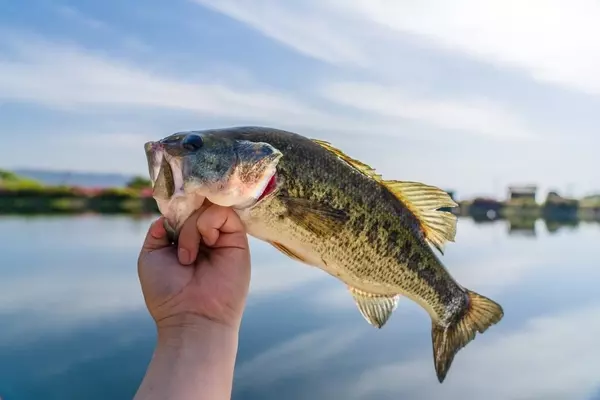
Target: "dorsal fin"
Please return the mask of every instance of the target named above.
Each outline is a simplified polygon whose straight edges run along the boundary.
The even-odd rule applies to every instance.
[[[438,187],[432,186],[417,182],[399,181],[383,181],[383,184],[399,199],[410,209],[421,222],[421,226],[428,241],[432,244],[443,254],[443,250],[444,246],[447,241],[454,242],[456,233],[457,218],[453,213],[438,210],[441,208],[451,208],[459,205],[452,200],[449,194]]]
[[[387,181],[370,166],[350,157],[329,143],[321,140],[313,139],[313,141],[332,153],[358,171],[382,184],[400,200],[420,221],[426,239],[443,254],[444,245],[447,241],[454,242],[456,233],[457,217],[451,213],[437,210],[441,208],[459,206],[451,198],[448,193],[437,187],[416,182],[400,181],[393,180]]]
[[[350,157],[340,150],[336,148],[328,142],[316,139],[311,139],[316,143],[327,150],[334,154],[339,158],[347,163],[356,169],[360,172],[378,181],[382,181],[382,177],[372,168],[370,166]]]

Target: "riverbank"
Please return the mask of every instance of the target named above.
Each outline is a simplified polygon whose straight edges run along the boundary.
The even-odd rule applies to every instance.
[[[152,198],[151,187],[151,182],[141,177],[133,177],[124,187],[95,189],[61,185],[45,185],[38,181],[18,175],[10,171],[0,170],[0,215],[29,214],[71,214],[90,213],[113,214],[145,214],[158,212],[155,200]]]
[[[73,214],[88,213],[111,214],[152,214],[159,211],[149,189],[118,188],[95,190],[84,190],[66,187],[45,187],[41,188],[12,189],[0,188],[0,215],[29,214]],[[525,203],[504,202],[487,199],[478,199],[471,201],[461,201],[458,208],[445,209],[461,217],[470,217],[477,221],[504,219],[513,220],[533,220],[542,219],[550,221],[600,221],[600,204],[575,201],[567,203],[563,202],[538,204],[533,202]]]
[[[0,189],[0,214],[68,214],[89,213],[112,214],[145,214],[158,212],[155,200],[151,197],[142,195],[139,190],[127,189],[105,189],[91,193],[78,191],[72,188],[44,188],[43,190],[37,189],[28,189],[14,190]]]
[[[19,176],[9,171],[0,171],[0,215],[29,214],[74,214],[89,213],[112,214],[151,214],[159,212],[156,203],[152,196],[151,182],[144,177],[134,177],[123,187],[94,189],[77,187],[44,185],[37,181]],[[586,221],[600,221],[600,196],[593,196],[581,199],[571,199],[562,197],[552,191],[542,204],[535,202],[535,196],[530,193],[525,197],[513,198],[503,201],[490,198],[477,198],[470,200],[458,201],[458,207],[445,210],[462,217],[470,217],[477,221],[504,219],[525,221],[541,219],[550,221],[565,222],[581,220]]]
[[[492,199],[481,199],[463,201],[459,202],[459,207],[455,208],[449,211],[461,216],[469,216],[475,219],[487,219],[491,220],[499,218],[506,219],[541,219],[561,221],[580,220],[600,221],[600,201],[595,198],[589,198],[580,200],[572,199],[549,199],[545,202],[541,204],[534,201],[500,201]]]

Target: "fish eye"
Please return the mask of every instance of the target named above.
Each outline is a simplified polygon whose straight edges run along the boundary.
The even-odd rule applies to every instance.
[[[184,149],[188,151],[196,151],[203,147],[203,142],[202,137],[196,134],[189,134],[182,140],[181,144]]]

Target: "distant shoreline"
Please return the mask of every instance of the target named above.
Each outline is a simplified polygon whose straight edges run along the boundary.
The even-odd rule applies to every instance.
[[[56,215],[79,214],[119,214],[142,215],[159,213],[156,202],[152,195],[152,183],[145,177],[132,177],[126,182],[124,187],[112,187],[90,188],[62,185],[43,184],[37,180],[8,171],[0,170],[0,215]],[[508,199],[504,201],[480,197],[470,200],[457,201],[458,207],[443,210],[451,212],[461,217],[470,217],[477,222],[481,222],[505,219],[512,221],[534,221],[541,219],[552,222],[571,224],[577,221],[591,221],[600,222],[600,196],[591,196],[581,199],[565,198],[551,191],[544,202],[540,204],[536,200],[536,187],[532,185],[509,188]],[[453,192],[449,191],[449,196],[454,197]]]
[[[87,213],[112,214],[141,214],[158,213],[156,202],[152,196],[150,188],[139,189],[125,188],[114,188],[94,190],[63,187],[45,187],[43,188],[10,189],[0,188],[0,214],[68,214]],[[578,201],[548,201],[543,204],[532,202],[499,201],[491,199],[477,199],[458,202],[458,207],[442,210],[451,212],[459,216],[485,220],[523,218],[529,219],[570,220],[580,219],[587,220],[600,220],[600,204],[583,204]]]
[[[29,214],[77,214],[86,213],[111,214],[141,214],[158,213],[156,202],[152,197],[143,196],[137,191],[125,189],[106,189],[92,194],[80,193],[68,188],[48,190],[17,190],[9,191],[0,189],[0,215]]]

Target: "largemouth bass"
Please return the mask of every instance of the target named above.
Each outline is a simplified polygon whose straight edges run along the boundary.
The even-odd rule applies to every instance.
[[[258,127],[239,127],[176,133],[156,142],[145,144],[151,178],[154,183],[154,196],[175,240],[183,223],[206,199],[215,204],[233,207],[245,224],[248,234],[269,243],[292,259],[319,268],[344,282],[363,317],[376,328],[384,327],[402,295],[421,305],[431,317],[434,363],[438,381],[443,382],[457,352],[472,340],[477,332],[482,333],[503,318],[503,308],[495,302],[463,287],[450,275],[434,251],[443,252],[444,245],[455,238],[457,218],[452,214],[438,209],[458,206],[447,193],[439,188],[416,182],[385,180],[371,167],[350,157],[329,143],[282,130]]]

